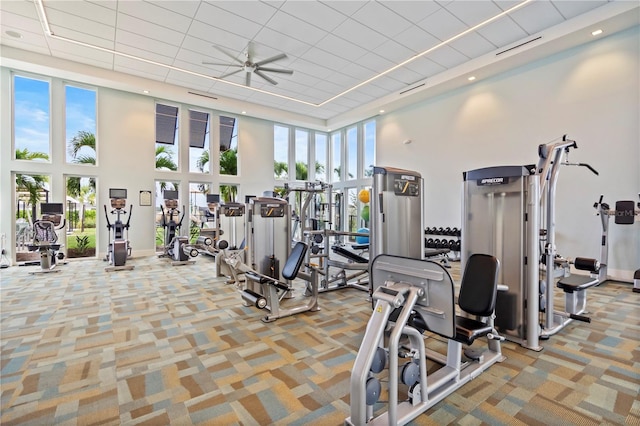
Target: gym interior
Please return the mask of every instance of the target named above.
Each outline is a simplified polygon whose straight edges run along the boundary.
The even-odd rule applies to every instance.
[[[0,341],[1,423],[6,425],[87,424],[411,425],[476,424],[569,425],[640,424],[640,5],[631,1],[517,1],[210,2],[14,0],[0,3],[0,189]]]

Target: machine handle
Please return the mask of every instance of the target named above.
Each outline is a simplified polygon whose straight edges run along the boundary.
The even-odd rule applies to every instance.
[[[130,220],[132,212],[133,206],[131,203],[130,208],[130,209],[126,225],[125,226],[126,229],[128,229],[130,225]]]
[[[589,317],[581,315],[575,314],[569,314],[569,317],[572,319],[589,323],[591,322],[591,319]]]
[[[107,224],[107,228],[110,229],[111,229],[111,224],[109,220],[108,213],[106,205],[102,205],[104,206],[104,210]]]

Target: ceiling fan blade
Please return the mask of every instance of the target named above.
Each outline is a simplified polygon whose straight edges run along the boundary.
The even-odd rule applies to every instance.
[[[261,70],[255,70],[254,73],[270,83],[274,85],[275,85],[279,84],[274,80],[261,72],[259,71]]]
[[[242,69],[244,68],[239,68],[238,70],[227,73],[216,78],[221,79],[222,79],[229,76],[236,74],[244,70]]]
[[[206,65],[221,66],[241,67],[243,66],[241,65],[232,64],[226,63],[221,63],[205,61],[202,61],[202,64]]]
[[[254,63],[254,65],[259,66],[276,61],[280,60],[281,59],[287,58],[287,55],[283,53],[280,54],[267,59]]]
[[[240,64],[244,64],[244,62],[243,61],[239,59],[231,53],[221,47],[214,45],[212,45],[213,47],[230,58],[234,61],[239,63]]]
[[[251,77],[252,73],[251,72],[247,72],[246,75],[245,85],[248,87],[250,87],[251,81]]]
[[[259,71],[273,72],[276,73],[289,74],[289,75],[293,74],[294,70],[282,69],[269,68],[263,67],[259,67]]]

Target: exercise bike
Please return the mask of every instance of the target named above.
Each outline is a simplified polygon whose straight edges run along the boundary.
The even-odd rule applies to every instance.
[[[40,255],[40,270],[29,272],[33,274],[38,273],[58,272],[60,270],[54,269],[57,265],[56,260],[60,260],[64,259],[64,253],[58,251],[63,246],[57,243],[58,237],[56,231],[64,228],[66,223],[64,218],[63,203],[42,203],[40,206],[42,215],[41,219],[34,221],[33,226],[33,239],[32,243],[27,245],[29,251],[37,251]]]
[[[164,200],[164,206],[160,206],[162,214],[161,225],[164,230],[164,244],[163,253],[159,256],[162,258],[167,258],[171,259],[173,265],[182,265],[195,262],[190,258],[198,256],[199,252],[197,248],[189,244],[188,237],[179,235],[183,220],[185,215],[183,205],[183,210],[182,215],[178,207],[178,191],[174,190],[165,190],[163,194]],[[179,221],[176,219],[180,216]]]
[[[110,201],[112,210],[111,213],[116,215],[116,220],[113,224],[109,220],[109,216],[106,205],[104,205],[105,216],[109,233],[109,243],[107,255],[104,260],[109,262],[110,266],[104,269],[107,271],[126,270],[133,270],[134,266],[126,265],[127,258],[131,256],[131,246],[128,239],[128,233],[133,206],[131,204],[126,224],[122,222],[121,216],[128,213],[123,209],[126,207],[127,189],[116,189],[110,188],[109,193]]]

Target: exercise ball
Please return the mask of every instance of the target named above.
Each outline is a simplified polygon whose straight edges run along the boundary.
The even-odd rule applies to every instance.
[[[367,236],[356,236],[355,239],[356,244],[369,244],[369,237]],[[369,229],[367,228],[359,228],[358,230],[357,228],[357,233],[363,233],[369,234]]]
[[[368,205],[365,205],[362,209],[361,214],[361,218],[366,222],[368,222],[370,217],[370,209]]]
[[[363,189],[358,193],[358,197],[359,201],[365,204],[369,203],[370,199],[369,189]]]

